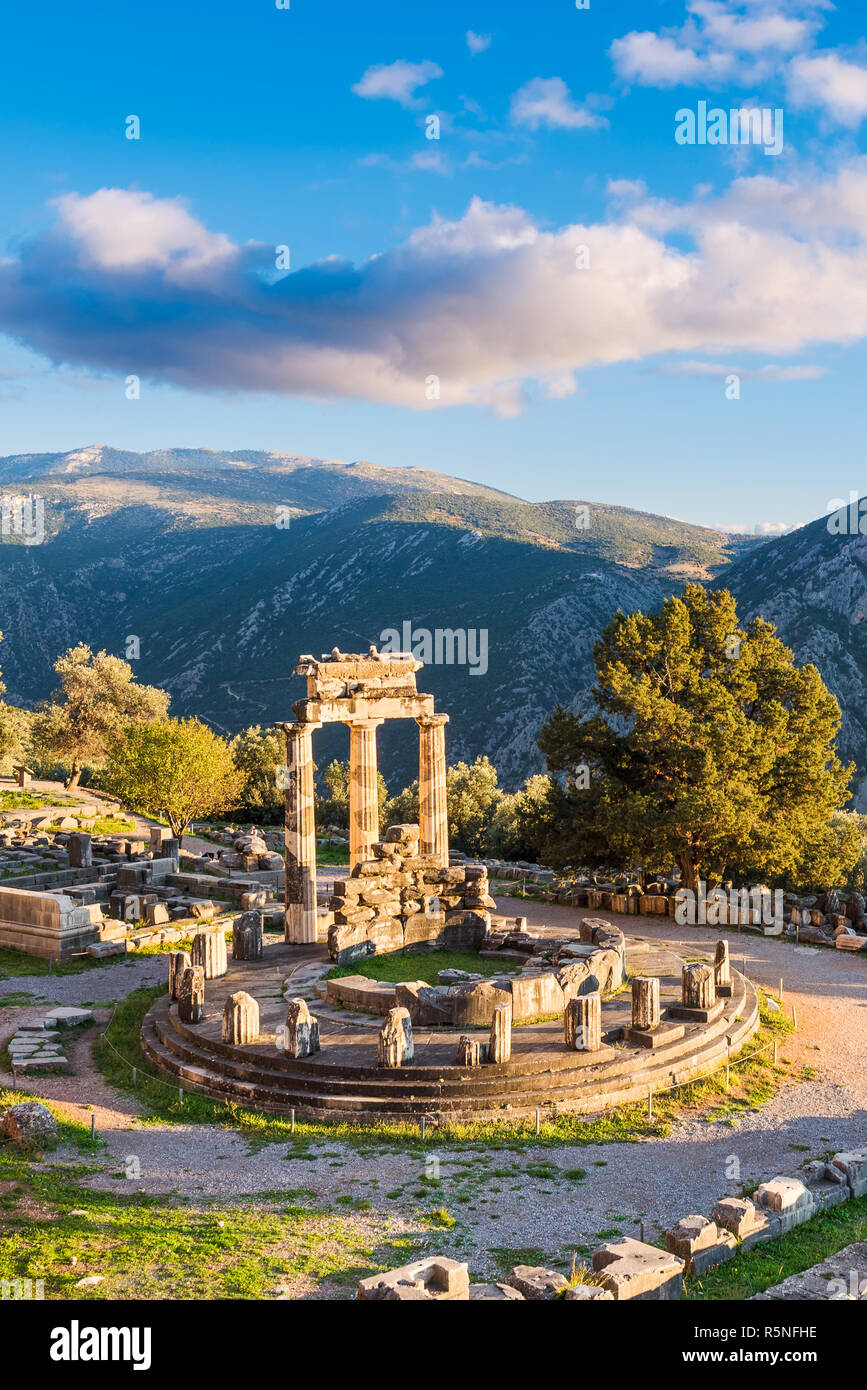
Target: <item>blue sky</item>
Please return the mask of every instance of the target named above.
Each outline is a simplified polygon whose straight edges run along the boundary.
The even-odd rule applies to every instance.
[[[867,106],[867,60],[856,8],[777,0],[622,3],[456,4],[256,2],[72,6],[50,2],[6,15],[0,96],[4,129],[0,147],[0,453],[66,450],[97,441],[136,450],[172,446],[247,447],[442,469],[532,498],[569,497],[618,503],[712,525],[773,528],[809,520],[852,488],[867,492],[863,456],[867,315],[867,162],[860,153]],[[720,107],[783,110],[783,151],[769,156],[759,144],[679,144],[676,112]],[[126,399],[128,376],[140,377],[140,399]],[[140,118],[140,139],[125,138],[128,116]],[[276,247],[289,246],[289,270],[276,268]]]

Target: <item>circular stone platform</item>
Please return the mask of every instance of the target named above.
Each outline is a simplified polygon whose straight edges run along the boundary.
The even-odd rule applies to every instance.
[[[627,1044],[620,1035],[631,1023],[630,986],[602,1002],[602,1051],[567,1052],[563,1040],[563,1019],[513,1027],[511,1060],[505,1064],[467,1068],[454,1065],[460,1029],[414,1029],[415,1059],[411,1066],[393,1070],[377,1066],[377,1038],[382,1019],[337,1009],[321,1001],[312,988],[316,979],[330,967],[324,947],[301,947],[267,942],[262,962],[230,962],[227,975],[207,982],[203,1022],[193,1025],[182,1024],[167,994],[154,1004],[142,1023],[142,1045],[151,1062],[186,1089],[255,1109],[287,1114],[293,1108],[300,1117],[368,1122],[394,1122],[424,1115],[444,1121],[523,1118],[544,1107],[589,1115],[631,1101],[647,1098],[649,1092],[688,1082],[714,1070],[745,1043],[759,1026],[758,998],[750,981],[732,969],[733,993],[712,1023],[686,1023],[683,1036],[652,1049]],[[659,975],[662,1010],[679,1003],[683,958],[659,942],[628,937],[627,975]],[[305,996],[320,1022],[321,1052],[297,1060],[276,1049],[275,1029],[285,1022],[287,1009],[282,982],[293,976],[286,997]],[[221,1017],[226,996],[240,989],[249,992],[259,1002],[261,1035],[255,1044],[235,1046],[221,1041]],[[424,953],[418,953],[418,976],[424,977]]]

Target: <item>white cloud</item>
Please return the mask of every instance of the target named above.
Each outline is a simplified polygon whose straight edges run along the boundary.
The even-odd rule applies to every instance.
[[[551,129],[596,129],[609,126],[607,119],[588,109],[575,104],[564,81],[558,77],[533,79],[513,94],[511,105],[511,118],[514,124],[525,126],[535,130],[542,126]]]
[[[0,330],[53,361],[108,372],[135,370],[139,376],[197,390],[259,391],[320,398],[350,397],[424,410],[471,403],[515,415],[527,402],[529,383],[561,396],[576,371],[679,354],[699,361],[702,373],[749,354],[772,360],[747,370],[770,379],[805,379],[821,369],[776,360],[825,343],[846,344],[867,338],[867,158],[858,158],[828,177],[742,177],[720,197],[704,196],[680,205],[652,199],[627,204],[614,219],[543,229],[524,209],[472,200],[460,218],[435,218],[357,266],[332,256],[274,280],[274,246],[250,243],[241,248],[205,228],[175,201],[114,189],[64,200],[55,230],[26,244],[0,267]],[[440,404],[426,401],[425,380],[433,373],[441,379]],[[575,247],[589,246],[590,266],[576,268]],[[136,233],[126,251],[115,218]],[[136,217],[142,206],[148,211],[146,235]]]
[[[442,69],[435,63],[427,60],[417,63],[398,60],[390,64],[375,65],[368,68],[351,90],[358,96],[369,99],[391,99],[406,107],[412,107],[415,103],[417,89],[443,76]]]
[[[825,108],[840,124],[855,127],[867,116],[867,67],[846,60],[834,51],[796,58],[788,70],[788,95],[794,105]]]
[[[675,39],[648,32],[633,31],[621,38],[613,41],[609,50],[617,75],[626,81],[654,87],[670,87],[716,77],[723,78],[734,68],[734,61],[729,55],[701,56],[691,48],[677,43]]]
[[[234,258],[237,250],[225,235],[211,233],[192,217],[180,199],[155,199],[150,193],[104,188],[85,198],[73,193],[56,199],[63,226],[78,245],[81,262],[109,271],[139,270],[148,267],[173,268],[179,274],[211,268]]]
[[[826,368],[808,364],[782,365],[771,363],[749,368],[715,362],[687,359],[679,362],[669,363],[658,369],[662,374],[671,375],[706,376],[720,378],[733,374],[737,375],[744,380],[787,382],[818,379],[826,375]]]
[[[467,45],[470,53],[474,56],[483,52],[489,48],[492,41],[492,35],[486,35],[478,34],[471,30],[467,30],[465,36]]]

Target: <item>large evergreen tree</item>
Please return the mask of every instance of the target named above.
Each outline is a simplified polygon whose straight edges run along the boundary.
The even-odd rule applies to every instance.
[[[833,814],[848,801],[853,765],[843,766],[834,750],[841,710],[814,665],[798,667],[770,624],[759,617],[740,628],[732,594],[692,584],[653,614],[617,612],[595,647],[597,713],[585,719],[558,708],[543,727],[539,742],[551,772],[561,774],[554,812],[557,829],[547,846],[553,862],[640,864],[655,873],[676,862],[686,887],[746,873],[803,882],[818,870],[832,880],[846,874],[857,856],[856,834],[842,832]]]

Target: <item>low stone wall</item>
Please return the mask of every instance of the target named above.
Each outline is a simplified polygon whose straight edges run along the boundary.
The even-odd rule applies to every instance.
[[[80,905],[63,894],[38,893],[26,890],[0,887],[0,946],[11,947],[45,959],[64,960],[99,940],[99,929],[104,917],[98,904]]]
[[[502,1301],[506,1300],[623,1301],[668,1301],[681,1299],[684,1277],[696,1277],[757,1245],[772,1241],[825,1210],[867,1193],[867,1147],[836,1154],[829,1164],[819,1160],[805,1166],[803,1178],[777,1176],[759,1185],[754,1200],[737,1197],[722,1197],[717,1204],[712,1219],[697,1214],[684,1217],[667,1233],[665,1250],[625,1235],[606,1242],[593,1252],[588,1265],[582,1267],[582,1281],[572,1284],[562,1273],[539,1266],[515,1266],[499,1284],[470,1284],[468,1264],[434,1255],[364,1279],[358,1284],[358,1301]],[[824,1297],[856,1299],[865,1296],[859,1290],[841,1294],[835,1287]],[[755,1298],[774,1296],[772,1290]]]
[[[335,917],[328,933],[329,956],[340,964],[348,964],[374,954],[433,949],[478,950],[485,938],[495,903],[489,894],[486,868],[480,864],[443,868],[432,855],[420,855],[418,826],[393,826],[386,833],[385,840],[373,845],[374,858],[357,863],[349,878],[337,880],[328,905]]]

